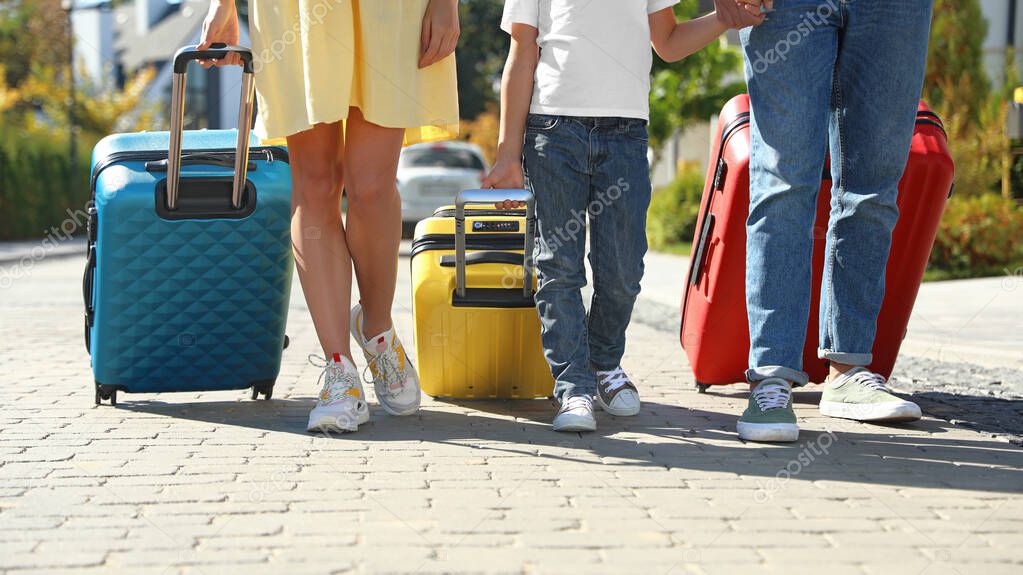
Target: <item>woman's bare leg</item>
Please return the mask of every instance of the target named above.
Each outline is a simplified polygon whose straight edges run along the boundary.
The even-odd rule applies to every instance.
[[[348,320],[351,296],[352,263],[341,219],[341,192],[343,177],[344,138],[339,123],[315,125],[312,129],[287,137],[293,184],[292,219],[291,229],[296,265],[307,304],[321,345],[326,356],[338,353],[351,359]]]
[[[344,164],[349,167],[344,174],[345,193],[348,199],[346,225],[348,250],[351,254],[360,291],[363,314],[363,337],[372,337],[391,328],[391,310],[396,286],[399,244],[401,237],[401,204],[396,185],[397,166],[404,133],[404,129],[383,127],[367,122],[358,108],[350,108],[346,126]]]

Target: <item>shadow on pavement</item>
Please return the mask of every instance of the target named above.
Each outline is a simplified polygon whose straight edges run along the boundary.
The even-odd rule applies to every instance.
[[[517,456],[549,459],[551,466],[569,464],[610,466],[619,469],[647,467],[688,469],[772,478],[798,467],[798,473],[789,473],[794,481],[835,480],[910,487],[963,489],[972,491],[1019,492],[1023,483],[1023,452],[1009,443],[992,439],[964,439],[945,436],[954,426],[933,419],[897,426],[873,426],[839,421],[838,426],[862,428],[865,432],[821,430],[823,420],[814,418],[804,424],[798,443],[778,445],[751,444],[740,441],[734,433],[735,414],[714,412],[646,401],[642,412],[633,418],[615,418],[599,412],[598,432],[586,434],[559,434],[550,430],[551,404],[545,400],[528,401],[486,401],[426,404],[417,416],[392,417],[375,407],[371,420],[356,434],[320,436],[298,448],[315,452],[319,445],[327,458],[331,439],[369,444],[392,441],[417,442],[465,447],[480,456]],[[172,403],[157,401],[132,401],[119,404],[118,410],[269,432],[311,436],[304,429],[313,398],[253,402],[232,401]]]
[[[925,413],[981,432],[1009,436],[1012,442],[1018,445],[1023,444],[1023,401],[1000,398],[971,395],[964,395],[934,391],[918,391],[909,396],[920,404]]]

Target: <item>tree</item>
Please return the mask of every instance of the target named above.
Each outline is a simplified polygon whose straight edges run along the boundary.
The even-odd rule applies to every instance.
[[[981,12],[978,0],[935,0],[924,86],[924,98],[943,119],[956,169],[957,195],[974,195],[993,192],[998,186],[1009,145],[1004,129],[1008,85],[993,91],[984,69],[982,42],[986,36],[987,24]],[[1007,80],[1012,83],[1016,75],[1007,69]]]
[[[978,104],[990,94],[990,83],[985,73],[982,44],[988,30],[988,25],[982,14],[978,0],[935,0],[929,43],[929,51],[924,84],[925,98],[932,106],[943,107],[948,99],[967,104],[971,112],[978,113]]]
[[[509,44],[509,37],[499,29],[503,8],[502,0],[461,0],[460,9],[461,34],[456,56],[459,93],[460,116],[464,119],[474,119],[486,110],[488,106],[497,102],[498,96],[495,87],[503,67]]]
[[[69,158],[68,114],[70,99],[68,76],[66,19],[58,0],[33,0],[0,2],[0,239],[34,237],[67,217],[65,210],[80,208],[88,197],[88,179],[89,151],[99,138],[116,131],[130,131],[152,126],[153,108],[140,105],[144,91],[153,77],[153,70],[146,70],[127,81],[124,89],[93,83],[85,73],[79,74],[73,103],[76,121],[76,158]]]
[[[68,49],[68,37],[67,20],[59,0],[0,0],[0,59],[5,69],[0,81],[8,87],[17,87],[29,77],[33,67],[50,67],[62,70],[66,68]]]

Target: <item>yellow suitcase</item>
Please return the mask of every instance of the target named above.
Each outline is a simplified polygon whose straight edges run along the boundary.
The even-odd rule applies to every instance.
[[[526,399],[551,396],[554,382],[542,351],[539,321],[533,298],[535,280],[532,265],[532,250],[535,221],[532,195],[527,190],[466,190],[457,195],[455,207],[443,207],[416,226],[411,255],[415,348],[422,389],[430,396],[463,399]],[[495,211],[493,204],[504,199],[526,201],[527,210]],[[490,209],[479,209],[479,204],[491,204]]]

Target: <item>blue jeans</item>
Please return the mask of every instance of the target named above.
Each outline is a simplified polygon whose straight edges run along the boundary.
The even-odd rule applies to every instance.
[[[800,385],[808,381],[802,362],[811,291],[811,257],[817,195],[829,147],[833,182],[819,317],[819,357],[843,364],[870,365],[877,318],[884,292],[884,276],[893,230],[898,216],[897,187],[907,161],[923,79],[932,4],[931,0],[777,0],[762,26],[740,30],[751,102],[750,202],[747,235],[746,297],[751,340],[749,381],[779,376]]]
[[[528,186],[535,195],[537,210],[537,239],[534,253],[538,280],[536,303],[541,323],[544,352],[555,381],[554,395],[560,400],[574,395],[593,394],[596,390],[595,370],[610,370],[617,367],[624,353],[626,331],[640,287],[647,244],[645,226],[651,191],[647,156],[648,138],[645,120],[621,118],[590,118],[529,114],[522,158]],[[581,290],[586,284],[584,258],[588,219],[590,242],[589,258],[594,289],[588,316],[583,304]]]

